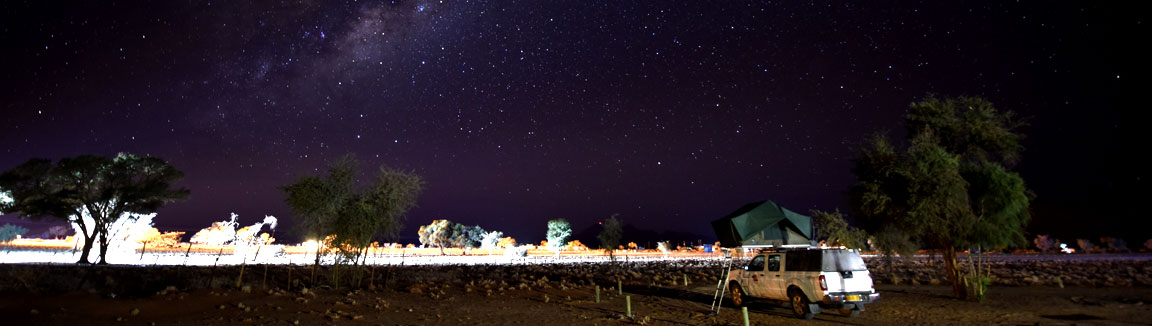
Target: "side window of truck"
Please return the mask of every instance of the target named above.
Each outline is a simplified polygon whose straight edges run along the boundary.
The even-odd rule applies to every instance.
[[[780,261],[781,257],[779,254],[776,254],[768,256],[768,270],[771,271],[779,271],[780,269]]]
[[[757,256],[751,261],[749,263],[746,267],[746,271],[764,271],[764,256]]]

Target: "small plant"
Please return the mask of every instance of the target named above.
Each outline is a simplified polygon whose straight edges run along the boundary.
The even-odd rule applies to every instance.
[[[968,298],[972,299],[978,302],[982,302],[985,299],[987,287],[991,284],[991,279],[986,275],[978,272],[964,277],[965,286],[968,291]]]
[[[1059,239],[1050,239],[1048,235],[1037,235],[1033,242],[1038,249],[1042,252],[1048,252],[1053,249],[1057,247],[1059,243]]]
[[[1089,253],[1094,251],[1094,244],[1092,244],[1090,240],[1086,239],[1077,239],[1077,243],[1081,250],[1086,253]]]
[[[1101,246],[1107,246],[1108,251],[1113,252],[1125,252],[1129,251],[1127,247],[1126,241],[1120,238],[1106,237],[1101,237]]]
[[[22,227],[10,224],[6,224],[0,227],[0,244],[7,243],[16,239],[20,236],[24,234],[28,231],[27,229]]]
[[[6,224],[0,227],[0,243],[6,243],[14,240],[27,233],[28,231],[27,229],[22,227],[10,224]]]

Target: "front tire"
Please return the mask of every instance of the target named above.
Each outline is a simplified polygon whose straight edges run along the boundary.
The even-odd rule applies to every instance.
[[[811,309],[810,304],[806,296],[799,290],[793,290],[789,291],[789,300],[792,306],[793,315],[798,318],[806,320],[810,320],[815,316]]]
[[[739,283],[733,283],[729,285],[729,289],[731,294],[731,300],[734,306],[741,307],[745,304],[746,296]]]

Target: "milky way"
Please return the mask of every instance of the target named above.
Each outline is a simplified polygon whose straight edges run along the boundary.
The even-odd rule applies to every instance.
[[[4,47],[0,170],[34,157],[57,158],[89,153],[109,155],[123,151],[160,156],[187,173],[182,184],[193,191],[190,200],[166,206],[154,220],[161,229],[196,230],[236,212],[244,219],[273,214],[292,226],[279,186],[322,169],[328,160],[353,152],[368,166],[385,164],[424,175],[428,189],[410,215],[404,237],[413,242],[416,226],[440,218],[480,225],[525,240],[541,240],[547,218],[568,218],[578,231],[617,212],[624,221],[647,229],[689,232],[712,238],[707,222],[754,200],[772,199],[796,211],[846,209],[842,193],[852,183],[851,160],[861,138],[880,131],[899,137],[907,104],[927,94],[981,96],[1031,119],[1021,172],[1038,195],[1035,231],[1050,232],[1099,202],[1120,203],[1135,197],[1127,189],[1147,189],[1142,173],[1147,160],[1124,159],[1122,139],[1135,139],[1134,122],[1125,119],[1116,92],[1140,84],[1139,68],[1121,64],[1112,45],[1145,22],[1118,9],[1076,4],[924,4],[656,1],[373,1],[195,2],[147,1],[110,4],[5,3],[0,25]],[[1106,214],[1135,217],[1135,210],[1114,207]],[[1100,159],[1121,162],[1109,169],[1098,166]],[[1093,198],[1080,195],[1084,188],[1098,189]],[[1065,170],[1091,171],[1068,177]]]

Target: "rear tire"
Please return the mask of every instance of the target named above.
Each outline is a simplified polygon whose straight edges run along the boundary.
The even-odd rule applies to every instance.
[[[730,283],[729,287],[732,304],[737,307],[741,307],[745,304],[746,296],[739,283]]]
[[[794,289],[789,291],[789,301],[792,306],[792,311],[795,316],[800,319],[809,320],[813,318],[814,314],[810,307],[810,304],[806,296],[800,290]]]

